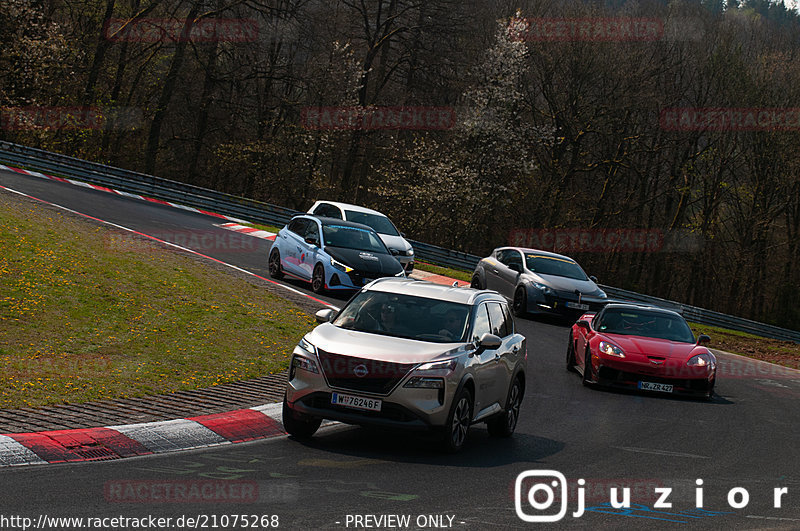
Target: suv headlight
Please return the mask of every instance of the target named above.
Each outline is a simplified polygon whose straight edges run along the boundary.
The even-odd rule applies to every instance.
[[[444,389],[444,379],[439,377],[426,377],[414,376],[403,386],[406,388],[416,388],[439,389]]]
[[[315,374],[319,374],[319,369],[316,360],[315,347],[303,337],[298,344],[297,348],[302,351],[304,355],[294,354],[291,361],[290,373],[289,378],[293,378],[295,369],[299,368]]]
[[[458,364],[457,358],[443,361],[424,363],[414,370],[413,375],[404,386],[406,388],[415,388],[444,389],[444,378],[454,371]]]
[[[443,371],[447,373],[454,371],[458,363],[457,358],[454,358],[444,361],[424,363],[417,368],[414,372],[434,372]]]
[[[607,355],[616,357],[625,358],[624,352],[621,348],[616,346],[611,343],[602,340],[599,344],[599,351]]]
[[[330,260],[331,264],[333,267],[346,273],[350,273],[354,269],[351,267],[346,265],[332,258]]]
[[[319,370],[315,361],[305,357],[301,356],[295,355],[292,360],[292,370],[299,368],[315,374],[319,374]]]

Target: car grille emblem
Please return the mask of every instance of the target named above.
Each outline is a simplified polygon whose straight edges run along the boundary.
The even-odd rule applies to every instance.
[[[665,361],[661,360],[650,359],[651,363],[655,364],[656,365],[662,365],[664,362]]]
[[[355,376],[361,378],[365,377],[368,373],[367,367],[363,364],[360,364],[355,367],[353,372]]]

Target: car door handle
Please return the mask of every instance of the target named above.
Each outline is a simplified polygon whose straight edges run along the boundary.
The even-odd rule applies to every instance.
[[[499,274],[499,271],[496,269],[494,269],[492,270],[494,274]]]

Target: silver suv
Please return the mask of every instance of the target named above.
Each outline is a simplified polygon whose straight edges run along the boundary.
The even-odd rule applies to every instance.
[[[439,433],[444,450],[458,451],[464,444],[470,424],[486,422],[490,435],[509,437],[515,429],[525,386],[527,351],[525,337],[514,331],[514,322],[505,299],[495,292],[468,288],[455,288],[412,279],[384,278],[368,284],[338,313],[331,309],[320,310],[315,316],[321,324],[303,338],[293,352],[283,408],[283,420],[286,431],[297,438],[312,437],[324,418],[348,423],[414,430],[433,430]]]

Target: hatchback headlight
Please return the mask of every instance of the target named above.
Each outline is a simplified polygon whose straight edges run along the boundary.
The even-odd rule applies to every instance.
[[[346,265],[332,258],[330,260],[331,264],[333,267],[346,273],[350,273],[354,269],[351,267]]]
[[[531,285],[542,292],[547,295],[551,295],[552,291],[550,287],[538,282],[532,282]]]
[[[625,358],[624,351],[619,347],[610,343],[605,341],[601,341],[599,345],[599,351],[607,355],[616,357]]]

